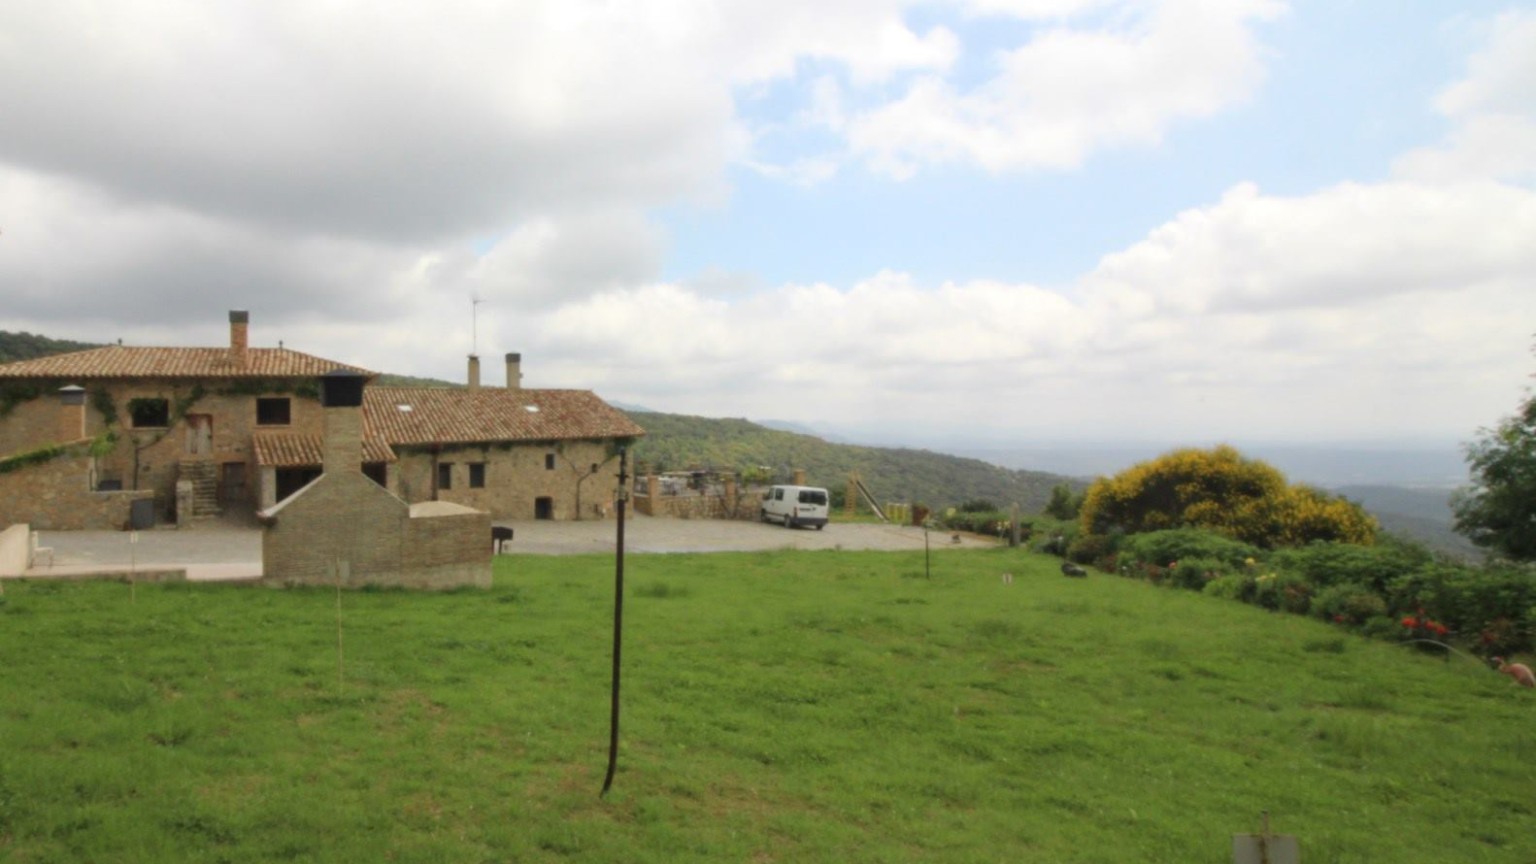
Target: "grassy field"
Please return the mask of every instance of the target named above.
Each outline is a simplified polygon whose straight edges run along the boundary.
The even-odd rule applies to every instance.
[[[0,860],[23,862],[514,861],[839,861],[1230,862],[1230,834],[1252,830],[1267,809],[1278,832],[1299,834],[1304,862],[1536,862],[1536,696],[1473,664],[1346,636],[1314,621],[1118,578],[1061,579],[1052,560],[1009,550],[944,551],[925,579],[921,554],[826,552],[632,556],[628,562],[623,747],[614,792],[598,798],[606,758],[612,559],[599,557],[499,559],[495,590],[434,595],[367,591],[341,595],[342,649],[338,665],[337,594],[210,585],[9,584],[0,610]]]

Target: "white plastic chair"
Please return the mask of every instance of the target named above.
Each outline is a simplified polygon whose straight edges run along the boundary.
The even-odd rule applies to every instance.
[[[52,547],[38,546],[40,534],[36,531],[30,532],[30,546],[29,567],[36,566],[37,558],[44,553],[49,558],[48,562],[50,569],[54,564],[54,551]]]

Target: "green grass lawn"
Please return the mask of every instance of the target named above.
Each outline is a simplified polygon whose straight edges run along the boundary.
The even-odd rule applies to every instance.
[[[339,681],[335,592],[182,584],[113,584],[11,583],[0,608],[0,860],[24,862],[317,861],[719,861],[1230,862],[1230,834],[1252,830],[1267,809],[1278,832],[1299,834],[1304,862],[1536,862],[1536,695],[1474,664],[1347,636],[1319,622],[1112,577],[1061,579],[1054,560],[1008,550],[944,551],[924,579],[922,553],[792,552],[633,556],[628,560],[623,744],[615,790],[599,799],[607,748],[612,559],[599,557],[502,557],[493,591],[434,594],[365,591],[341,595],[342,661]]]

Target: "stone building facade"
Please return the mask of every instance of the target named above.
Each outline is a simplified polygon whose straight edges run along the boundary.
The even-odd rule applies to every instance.
[[[617,448],[644,434],[641,428],[589,391],[570,390],[478,387],[471,389],[369,387],[364,401],[371,432],[389,445],[398,458],[392,487],[407,501],[447,501],[484,510],[503,520],[601,518],[609,512],[617,486]]]
[[[152,497],[158,519],[182,522],[231,509],[253,511],[272,507],[322,475],[324,416],[317,394],[320,377],[338,368],[373,380],[374,372],[288,349],[250,347],[247,312],[230,312],[230,345],[218,348],[149,348],[114,346],[0,365],[0,489],[7,503],[0,517],[44,529],[121,527],[124,500]],[[362,475],[409,503],[446,502],[489,511],[496,519],[584,519],[604,513],[616,486],[613,453],[644,431],[589,391],[523,389],[519,354],[508,354],[508,388],[480,387],[478,358],[471,358],[468,388],[369,388],[362,412]],[[72,444],[70,459],[39,461],[31,457],[62,444]]]
[[[491,583],[490,514],[446,501],[409,505],[362,472],[364,416],[361,408],[365,377],[337,373],[326,376],[322,475],[258,515],[263,527],[263,580],[281,584],[335,584],[344,587],[380,585],[416,588],[489,587]]]

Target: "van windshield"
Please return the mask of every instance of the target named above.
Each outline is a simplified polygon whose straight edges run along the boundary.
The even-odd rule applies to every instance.
[[[799,503],[821,506],[825,506],[828,502],[826,492],[822,490],[801,490],[798,497]]]

